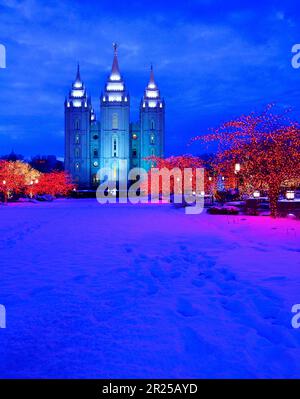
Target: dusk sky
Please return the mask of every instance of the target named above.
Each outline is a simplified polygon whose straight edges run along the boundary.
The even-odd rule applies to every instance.
[[[149,78],[149,66],[153,63],[156,80],[166,103],[166,155],[189,153],[199,154],[204,151],[200,144],[187,146],[189,139],[226,120],[263,107],[270,102],[294,107],[296,117],[300,119],[300,69],[292,69],[291,62],[293,45],[300,42],[299,15],[300,7],[297,1],[214,1],[210,0],[160,1],[101,1],[73,1],[0,0],[0,43],[6,47],[8,68],[0,70],[0,154],[6,154],[13,150],[26,156],[41,154],[55,154],[62,157],[64,150],[64,100],[75,77],[77,61],[81,66],[81,75],[92,98],[93,106],[99,116],[99,98],[112,62],[112,42],[116,41],[119,45],[119,64],[131,97],[131,120],[137,120],[140,100]]]

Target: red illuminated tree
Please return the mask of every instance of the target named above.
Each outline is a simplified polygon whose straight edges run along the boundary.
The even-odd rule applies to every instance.
[[[59,195],[64,196],[69,194],[75,187],[71,182],[70,176],[65,172],[60,172],[56,171],[49,173],[45,173],[41,175],[37,185],[35,187],[35,194],[48,194],[53,196],[57,196]]]
[[[19,161],[14,162],[10,161],[0,161],[0,191],[3,193],[5,201],[9,198],[14,194],[20,194],[22,193],[29,194],[30,188],[37,180],[40,174],[39,172],[32,168],[27,164],[23,162]]]
[[[0,161],[0,192],[3,194],[5,202],[14,194],[23,194],[32,197],[39,194],[49,194],[54,196],[61,195],[61,196],[68,195],[75,186],[71,182],[70,176],[65,172],[61,172],[41,173],[32,168],[29,164],[19,161],[14,162],[10,161]]]
[[[288,110],[282,113],[275,113],[273,104],[269,104],[262,113],[252,113],[248,115],[244,115],[234,120],[225,123],[205,137],[198,136],[193,140],[218,141],[218,151],[214,163],[215,170],[220,174],[234,180],[238,176],[234,175],[234,165],[239,162],[240,166],[238,177],[242,183],[241,189],[248,192],[258,189],[267,191],[270,201],[271,215],[276,218],[278,211],[278,201],[281,190],[285,187],[292,187],[300,184],[300,125],[290,119]]]
[[[192,190],[196,190],[196,170],[204,167],[204,161],[197,157],[187,154],[189,155],[173,156],[164,159],[156,156],[152,156],[145,159],[151,162],[152,167],[150,170],[148,176],[148,192],[150,192],[151,184],[151,176],[154,167],[160,171],[165,168],[169,171],[179,169],[181,173],[180,172],[181,178],[180,184],[182,193],[184,189],[184,170],[191,169],[192,180],[191,183]],[[175,184],[174,180],[174,176],[171,175],[170,182],[170,189],[173,193]],[[204,178],[205,190],[208,190],[211,183],[208,178]],[[207,177],[209,172],[205,169],[204,173]],[[159,189],[162,193],[162,188],[161,183]]]

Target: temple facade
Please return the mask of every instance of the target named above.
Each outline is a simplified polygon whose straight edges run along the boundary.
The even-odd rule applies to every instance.
[[[147,170],[151,167],[151,161],[144,159],[151,156],[164,157],[165,109],[165,104],[154,78],[153,66],[151,66],[149,81],[140,102],[139,121],[135,122],[130,122],[130,96],[119,68],[117,45],[114,45],[114,52],[111,72],[106,81],[100,100],[100,110],[99,117],[97,117],[86,89],[81,77],[79,64],[75,80],[65,101],[65,170],[69,172],[74,182],[81,188],[90,188],[98,185],[97,172],[101,167],[111,168],[113,177],[117,180],[121,170],[125,166],[128,170],[135,167],[141,167]]]

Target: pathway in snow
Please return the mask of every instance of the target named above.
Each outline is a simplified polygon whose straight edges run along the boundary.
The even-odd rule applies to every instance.
[[[300,222],[265,218],[188,215],[181,209],[175,209],[168,205],[120,205],[102,206],[93,200],[63,200],[48,204],[18,204],[1,208],[0,246],[1,256],[0,302],[7,307],[7,328],[0,330],[0,377],[104,377],[300,377],[300,331],[291,328],[291,308],[294,303],[300,303]]]

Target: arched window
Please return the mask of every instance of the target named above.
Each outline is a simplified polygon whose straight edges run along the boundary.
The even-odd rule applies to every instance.
[[[77,134],[76,133],[75,139],[75,143],[78,144],[80,143],[80,136]]]
[[[155,138],[154,134],[151,134],[150,137],[150,144],[155,144]]]
[[[117,113],[113,113],[112,116],[112,129],[118,129],[118,115]]]
[[[153,148],[151,148],[151,156],[155,156],[155,149]]]
[[[153,119],[151,121],[151,130],[154,130],[155,128],[155,123]]]
[[[76,119],[75,122],[75,129],[78,130],[80,129],[80,123],[79,119]]]
[[[97,158],[98,156],[98,150],[96,149],[94,149],[93,154],[94,158]]]
[[[118,157],[118,138],[117,136],[113,136],[112,139],[112,156],[114,157]]]
[[[80,169],[80,164],[81,163],[77,162],[75,164],[75,170],[78,172]]]
[[[80,149],[81,148],[77,147],[75,149],[75,158],[79,158],[80,156]]]

